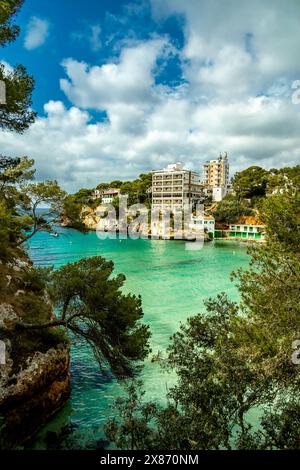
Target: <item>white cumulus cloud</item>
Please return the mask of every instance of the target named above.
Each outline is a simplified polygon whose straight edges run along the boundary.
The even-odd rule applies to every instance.
[[[42,46],[45,42],[49,34],[49,23],[47,20],[32,16],[28,24],[25,38],[24,43],[24,47],[28,50],[32,50]]]

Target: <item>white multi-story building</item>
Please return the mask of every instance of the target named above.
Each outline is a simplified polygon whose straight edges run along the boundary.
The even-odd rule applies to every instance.
[[[181,163],[169,164],[165,169],[152,171],[152,208],[162,210],[169,210],[172,212],[177,209],[184,209],[189,204],[195,205],[196,202],[200,201],[203,194],[203,186],[200,181],[200,177],[198,173],[185,169]]]
[[[208,187],[212,190],[212,196],[214,201],[218,201],[222,200],[227,193],[228,188],[229,184],[229,161],[226,152],[224,156],[220,155],[218,159],[208,161],[203,165],[202,180],[203,184]]]

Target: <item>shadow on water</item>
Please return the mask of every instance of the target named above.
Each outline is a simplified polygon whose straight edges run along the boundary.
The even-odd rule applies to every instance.
[[[202,263],[202,259],[189,259],[185,260],[181,260],[175,263],[172,264],[175,266],[182,265],[186,265],[197,264]]]
[[[102,386],[108,384],[114,381],[115,379],[111,371],[107,368],[104,373],[100,370],[96,362],[91,361],[88,365],[86,361],[81,361],[78,356],[75,361],[74,359],[71,364],[71,374],[73,383],[76,387],[76,383],[80,383],[80,386],[88,390],[93,389],[91,388],[98,389]]]

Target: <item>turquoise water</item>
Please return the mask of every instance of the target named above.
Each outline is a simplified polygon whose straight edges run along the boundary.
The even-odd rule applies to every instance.
[[[72,262],[84,257],[100,255],[115,262],[115,273],[123,272],[126,276],[125,291],[141,295],[143,303],[144,321],[150,325],[152,334],[151,343],[153,354],[164,350],[169,342],[169,338],[188,317],[203,310],[203,300],[224,290],[233,300],[238,298],[237,290],[230,280],[230,273],[237,268],[249,264],[245,244],[232,241],[216,241],[205,244],[202,250],[196,251],[185,250],[185,242],[162,240],[100,240],[94,231],[85,235],[71,229],[59,229],[60,236],[55,238],[46,233],[37,234],[30,243],[29,250],[34,263],[39,266],[53,266],[57,268],[68,262]],[[103,438],[102,427],[108,417],[113,415],[112,406],[116,397],[122,394],[122,387],[115,380],[101,375],[90,351],[83,342],[78,341],[73,344],[71,365],[72,381],[72,394],[68,403],[39,435],[34,445],[37,448],[43,447],[43,439],[46,432],[50,430],[58,431],[61,427],[71,422],[78,426],[81,447],[88,447],[90,440]],[[158,365],[151,362],[151,356],[147,360],[141,376],[144,381],[147,398],[160,402],[165,397],[167,388],[171,386],[176,378],[161,371]]]

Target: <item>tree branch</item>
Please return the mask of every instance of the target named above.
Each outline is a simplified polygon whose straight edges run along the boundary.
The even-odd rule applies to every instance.
[[[58,326],[62,326],[67,327],[67,321],[65,320],[55,320],[50,322],[33,324],[23,323],[17,323],[16,326],[17,329],[26,330],[33,330],[44,329],[53,327]]]

